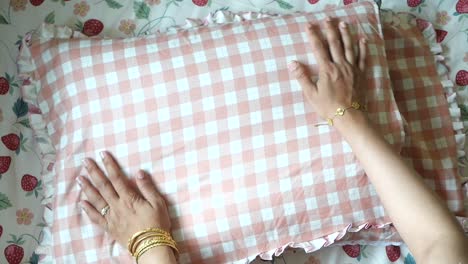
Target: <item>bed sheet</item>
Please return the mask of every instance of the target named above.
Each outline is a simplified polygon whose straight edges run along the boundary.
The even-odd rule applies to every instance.
[[[312,11],[347,4],[354,0],[240,0],[234,1],[212,0],[145,0],[133,1],[131,5],[115,0],[3,0],[0,4],[0,138],[0,232],[0,263],[38,263],[38,256],[33,252],[42,236],[43,218],[43,203],[42,183],[40,179],[41,167],[39,153],[34,152],[34,142],[26,115],[27,111],[38,111],[25,103],[20,97],[17,71],[15,63],[19,42],[26,32],[36,28],[43,22],[67,25],[83,31],[90,35],[100,35],[118,37],[139,36],[178,24],[183,24],[185,18],[204,18],[211,12],[218,10],[243,11],[256,11],[276,13],[288,13],[296,11]],[[468,0],[416,0],[400,1],[382,0],[382,7],[399,11],[410,12],[434,24],[437,30],[437,40],[443,45],[445,61],[450,68],[450,79],[457,85],[458,101],[465,127],[468,127],[468,18]],[[348,245],[344,246],[326,248],[312,254],[304,254],[300,251],[291,250],[270,262],[274,263],[364,263],[415,263],[412,255],[404,245],[397,247]],[[464,158],[459,161],[461,165],[467,165],[468,161]]]

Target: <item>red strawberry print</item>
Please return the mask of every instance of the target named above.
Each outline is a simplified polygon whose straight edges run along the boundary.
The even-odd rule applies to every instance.
[[[391,262],[395,262],[396,261],[400,258],[401,254],[401,251],[399,246],[398,246],[388,245],[390,246],[386,246],[386,253],[388,258]]]
[[[344,251],[349,257],[354,258],[358,258],[360,256],[361,250],[361,246],[359,245],[344,245],[342,247]]]
[[[42,113],[40,109],[36,106],[32,104],[28,104],[28,112],[34,114],[40,114]]]
[[[10,87],[10,85],[8,81],[5,77],[0,77],[0,95],[4,95],[5,94],[9,91]]]
[[[459,0],[456,5],[456,12],[460,14],[467,13],[468,13],[468,0]]]
[[[37,178],[31,175],[27,174],[26,174],[22,177],[21,182],[21,186],[23,190],[29,192],[34,190],[38,184],[38,182]]]
[[[419,31],[423,31],[430,25],[428,21],[423,19],[418,18],[416,19],[417,27],[421,30]]]
[[[28,78],[29,79],[24,79],[22,83],[24,85],[30,85],[31,83],[30,79]]]
[[[47,171],[52,171],[54,166],[54,163],[49,163],[49,165],[47,167]]]
[[[24,256],[24,249],[21,247],[15,244],[11,244],[5,248],[4,253],[6,259],[9,264],[20,264]]]
[[[309,0],[307,1],[311,4],[315,4],[319,2],[319,0]]]
[[[33,6],[37,6],[41,5],[44,1],[45,0],[30,0],[30,2]]]
[[[445,38],[447,34],[447,31],[440,29],[435,29],[436,35],[436,39],[437,43],[441,43]]]
[[[0,225],[0,239],[3,233],[3,227],[4,226]]]
[[[198,6],[205,6],[207,5],[209,0],[192,0],[193,3]]]
[[[20,137],[17,135],[12,133],[1,137],[1,140],[5,146],[9,149],[13,151],[16,151],[18,148],[20,144]]]
[[[456,75],[456,79],[455,81],[457,85],[462,86],[468,85],[468,71],[464,70],[459,70]]]
[[[343,0],[344,5],[352,4],[353,3],[357,1],[355,0]]]
[[[6,173],[5,172],[9,169],[11,162],[11,157],[7,156],[0,156],[0,174]]]
[[[82,33],[88,36],[95,36],[99,34],[103,30],[104,26],[102,22],[96,19],[89,19],[83,24]]]
[[[407,0],[407,5],[410,7],[416,7],[422,3],[422,0]]]

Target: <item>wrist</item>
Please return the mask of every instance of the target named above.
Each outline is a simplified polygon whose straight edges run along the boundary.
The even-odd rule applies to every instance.
[[[348,134],[354,133],[358,130],[363,128],[368,127],[370,122],[365,112],[358,110],[351,109],[351,110],[346,111],[345,115],[339,117],[334,119],[333,122],[334,127],[344,136]]]
[[[176,263],[176,259],[172,248],[168,246],[157,246],[152,248],[147,251],[142,255],[140,257],[138,261],[139,264],[158,263]]]

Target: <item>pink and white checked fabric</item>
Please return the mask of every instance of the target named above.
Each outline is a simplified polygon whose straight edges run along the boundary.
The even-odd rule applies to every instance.
[[[449,112],[449,104],[456,104],[456,95],[453,89],[453,83],[444,77],[447,73],[447,69],[442,66],[443,57],[439,55],[442,51],[441,45],[436,42],[434,29],[431,24],[422,33],[416,25],[416,17],[408,13],[395,13],[388,10],[381,13],[383,31],[385,39],[386,52],[394,95],[404,120],[405,140],[402,148],[401,155],[424,179],[427,185],[431,187],[447,205],[468,233],[468,222],[467,213],[464,203],[468,197],[464,196],[457,163],[457,148],[454,135],[460,128],[460,120],[453,120],[454,115]],[[344,242],[339,244],[346,244],[349,240],[364,243],[375,241],[379,243],[392,242],[400,239],[392,227],[369,231],[363,230],[359,233],[349,232],[343,237]]]
[[[23,47],[20,67],[31,83],[23,87],[25,99],[40,106],[43,115],[31,114],[31,124],[36,130],[45,163],[56,160],[53,176],[53,212],[51,227],[54,259],[59,263],[127,263],[131,261],[129,255],[114,243],[81,212],[77,203],[83,195],[74,178],[83,173],[81,162],[84,157],[98,157],[98,152],[106,148],[115,154],[130,174],[140,168],[150,171],[169,203],[174,237],[180,246],[180,263],[208,263],[241,262],[262,252],[281,247],[289,243],[306,243],[344,229],[350,225],[368,223],[379,226],[389,222],[374,190],[348,146],[332,128],[312,126],[320,121],[305,103],[299,86],[288,74],[287,63],[295,59],[315,66],[315,59],[309,51],[304,29],[307,22],[317,22],[329,15],[359,26],[358,34],[365,34],[369,41],[368,76],[368,104],[369,114],[389,142],[399,150],[404,140],[402,121],[392,92],[385,55],[384,44],[376,6],[367,2],[321,13],[301,14],[185,30],[172,34],[125,40],[69,38],[53,38],[75,34],[70,29],[46,26],[42,29],[43,37],[34,39],[30,47]]]
[[[461,126],[460,120],[452,120],[449,110],[448,101],[454,104],[456,95],[453,89],[453,83],[446,78],[441,80],[440,76],[447,74],[447,69],[435,63],[433,53],[441,53],[443,48],[438,44],[429,45],[424,35],[416,25],[416,18],[408,13],[399,15],[401,25],[384,22],[383,30],[385,37],[386,52],[394,94],[399,108],[404,118],[405,140],[402,150],[401,155],[406,158],[424,179],[427,184],[445,201],[452,212],[458,216],[466,217],[467,212],[464,206],[464,196],[458,170],[457,149],[455,139],[455,126],[458,122]],[[434,29],[431,25],[424,33],[435,35]]]

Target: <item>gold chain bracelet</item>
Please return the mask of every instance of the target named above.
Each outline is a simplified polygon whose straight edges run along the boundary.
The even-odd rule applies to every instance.
[[[326,125],[333,126],[334,124],[334,118],[339,116],[343,116],[347,110],[352,109],[358,110],[365,111],[367,110],[365,106],[355,101],[353,102],[352,102],[351,106],[350,106],[346,108],[338,108],[335,113],[333,117],[327,118],[327,123],[320,123],[315,125],[316,127]]]

